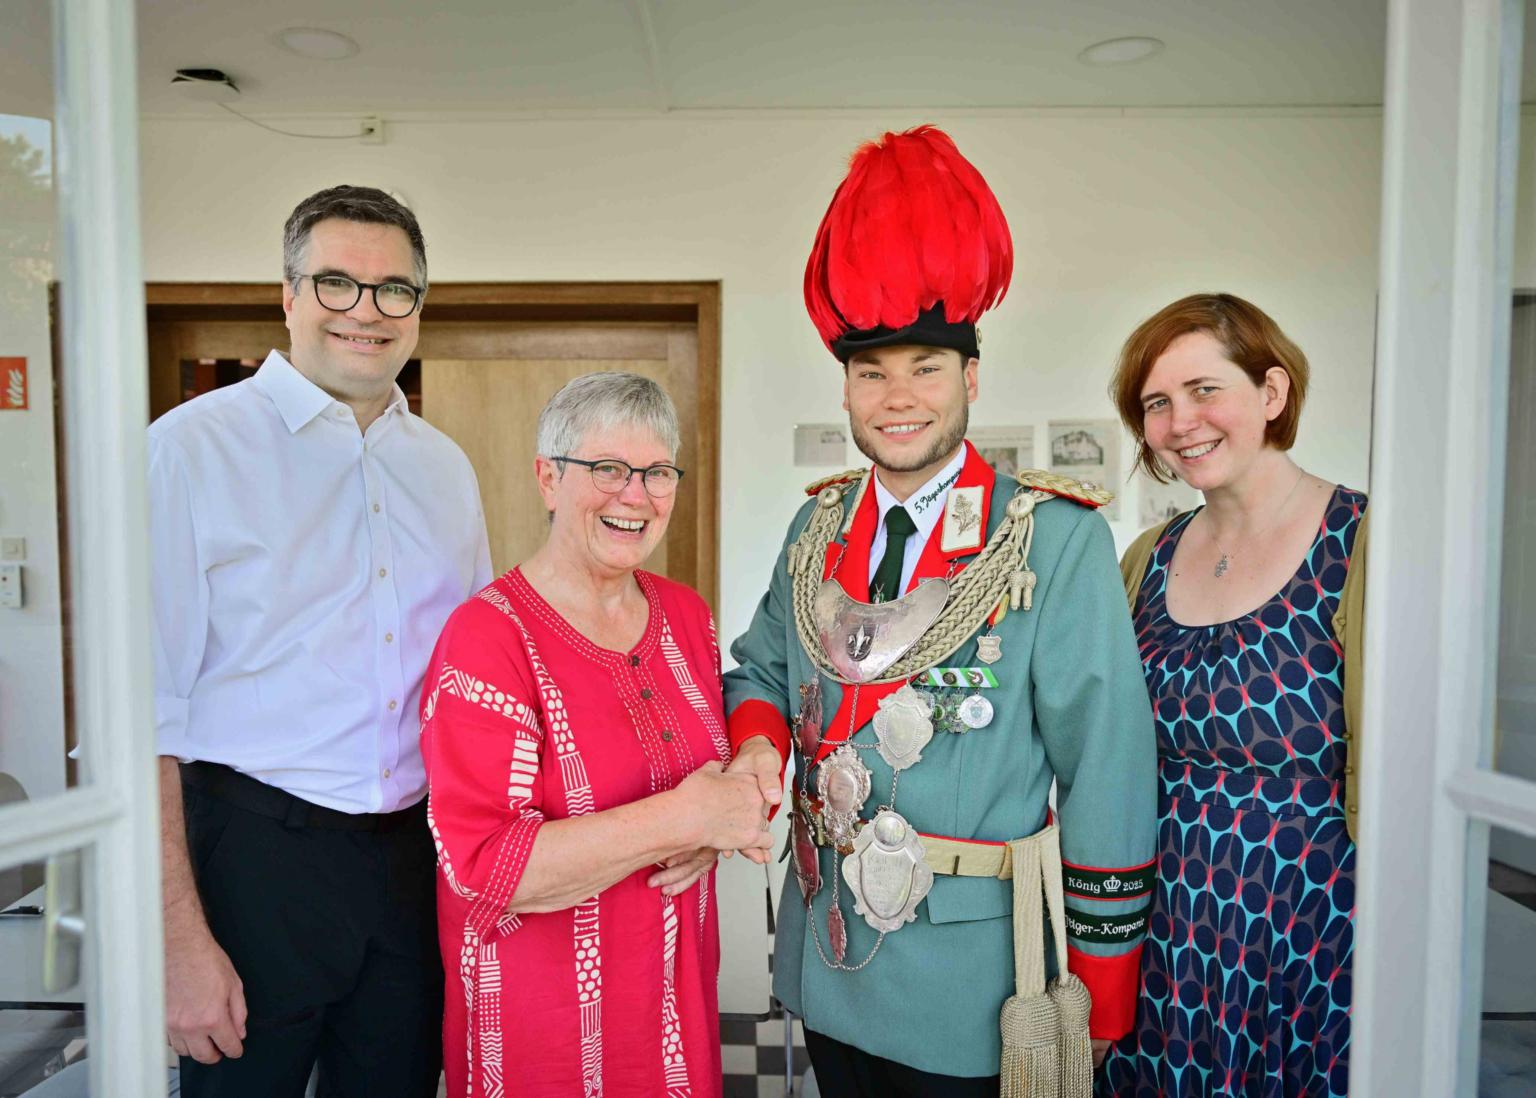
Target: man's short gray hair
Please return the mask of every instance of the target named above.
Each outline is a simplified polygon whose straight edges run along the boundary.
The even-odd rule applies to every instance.
[[[284,281],[290,283],[301,276],[311,232],[315,224],[328,218],[370,224],[392,225],[405,231],[411,245],[415,280],[419,289],[424,291],[428,284],[424,237],[415,216],[410,209],[382,190],[365,186],[340,185],[315,193],[298,204],[285,223],[283,243]]]
[[[548,402],[539,416],[537,432],[537,453],[548,458],[571,456],[591,434],[624,427],[648,428],[675,459],[680,445],[680,432],[675,407],[669,396],[656,382],[639,375],[623,372],[598,372],[575,378],[564,385]]]

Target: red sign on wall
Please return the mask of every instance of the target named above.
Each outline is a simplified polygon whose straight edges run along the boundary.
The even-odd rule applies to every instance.
[[[27,360],[21,357],[0,357],[0,410],[24,410],[28,408]]]

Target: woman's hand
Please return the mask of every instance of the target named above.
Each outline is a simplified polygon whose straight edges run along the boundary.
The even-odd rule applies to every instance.
[[[673,791],[684,815],[688,832],[699,847],[709,847],[719,850],[770,850],[772,838],[767,828],[767,808],[755,776],[745,773],[724,774],[721,762],[712,760],[683,780]]]
[[[675,896],[691,888],[693,884],[715,867],[719,853],[714,847],[702,847],[697,850],[673,856],[662,863],[663,868],[651,875],[647,882],[648,887],[660,887],[664,896]]]
[[[762,736],[754,736],[741,745],[735,757],[726,769],[727,774],[745,773],[753,775],[758,783],[759,790],[764,799],[765,818],[771,807],[780,803],[783,796],[783,761],[770,740]],[[765,864],[771,856],[771,848],[744,850],[744,856],[758,864]],[[729,858],[733,851],[722,851]]]

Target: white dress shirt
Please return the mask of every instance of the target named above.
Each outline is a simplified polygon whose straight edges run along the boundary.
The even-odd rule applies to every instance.
[[[902,502],[898,502],[880,480],[878,469],[874,471],[874,489],[879,518],[870,553],[869,578],[871,584],[884,556],[887,539],[885,516],[891,507],[905,507],[916,528],[905,544],[900,589],[895,598],[905,593],[914,571],[929,538],[943,513],[949,490],[959,477],[965,463],[966,449],[963,444],[952,459],[939,472]]]
[[[447,436],[410,413],[398,386],[386,411],[362,433],[351,409],[302,376],[279,351],[272,351],[253,378],[199,397],[167,413],[148,429],[158,750],[160,754],[224,764],[318,805],[349,812],[390,812],[420,801],[427,787],[419,746],[418,698],[430,653],[450,612],[491,580],[487,536],[475,474],[466,456]]]

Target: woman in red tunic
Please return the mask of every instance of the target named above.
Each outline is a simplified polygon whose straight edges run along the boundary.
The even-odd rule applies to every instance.
[[[439,854],[439,934],[446,975],[444,1062],[451,1097],[721,1094],[716,986],[719,954],[712,872],[718,850],[743,849],[759,860],[767,849],[766,804],[753,777],[721,772],[729,753],[723,725],[717,641],[708,608],[692,589],[637,569],[663,537],[675,498],[678,431],[671,402],[653,381],[611,372],[578,378],[559,391],[540,416],[536,474],[552,524],[544,547],[454,612],[437,644],[422,696],[422,746],[430,783],[429,815]]]

